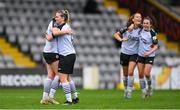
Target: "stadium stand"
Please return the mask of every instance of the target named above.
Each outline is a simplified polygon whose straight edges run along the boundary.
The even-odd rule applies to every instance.
[[[106,10],[103,6],[103,2],[98,2],[101,8],[102,14],[83,14],[83,8],[88,0],[0,0],[0,33],[4,33],[6,37],[0,37],[5,39],[12,45],[18,48],[21,52],[27,56],[31,57],[34,61],[40,65],[43,64],[43,59],[41,53],[45,43],[45,41],[43,37],[47,26],[52,16],[53,11],[56,9],[67,9],[71,12],[72,22],[72,27],[77,33],[75,40],[77,55],[77,61],[75,66],[82,66],[80,67],[96,65],[99,67],[101,75],[101,80],[109,82],[114,82],[118,81],[119,65],[119,50],[116,46],[114,42],[112,37],[114,32],[117,27],[121,27],[125,25],[127,21],[127,16],[122,15],[118,15],[114,12],[115,13],[110,13],[111,9]],[[167,65],[172,66],[176,66],[180,65],[180,61],[178,51],[170,50],[172,49],[167,50],[166,43],[162,41],[160,44],[160,50],[156,59],[155,60],[155,66],[163,66]],[[0,60],[0,68],[7,68],[18,67],[14,61],[14,57],[12,56],[2,54],[1,49]],[[120,9],[119,13],[123,12]]]
[[[179,16],[180,14],[180,2],[175,0],[158,0],[159,4],[160,3],[172,11],[178,14]]]

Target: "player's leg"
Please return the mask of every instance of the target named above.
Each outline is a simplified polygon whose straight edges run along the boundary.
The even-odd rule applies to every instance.
[[[148,57],[147,59],[146,57],[145,66],[144,72],[146,77],[148,87],[147,90],[147,96],[151,96],[153,94],[152,87],[151,76],[150,72],[151,74],[151,70],[154,62],[154,57]]]
[[[66,103],[65,101],[64,105],[68,105],[72,104],[72,102],[71,89],[70,84],[68,80],[69,74],[71,74],[71,70],[72,72],[71,67],[72,69],[71,64],[71,57],[68,56],[70,55],[64,56],[60,55],[60,60],[58,68],[59,76],[60,74],[60,81],[65,94],[66,99]]]
[[[135,55],[131,55],[129,59],[128,70],[128,85],[127,90],[128,88],[127,98],[131,98],[132,97],[132,93],[134,82],[134,70],[136,66],[137,62],[137,59],[138,55],[134,54]]]
[[[134,82],[134,75],[133,77],[135,66],[136,66],[136,62],[131,61],[129,62],[128,71],[128,84],[127,91],[128,89],[127,98],[131,98],[132,97],[132,93]]]
[[[123,77],[124,91],[124,95],[125,99],[127,96],[127,92],[128,92],[127,88],[128,84],[128,66],[123,66]]]
[[[139,78],[139,82],[142,93],[142,98],[145,98],[146,94],[146,83],[144,77],[144,68],[146,66],[142,63],[138,63],[138,68]]]
[[[74,104],[79,102],[79,100],[77,90],[74,82],[70,75],[69,74],[68,80],[70,84],[71,91],[72,97],[73,98],[72,101]]]
[[[68,81],[68,74],[62,73],[60,73],[60,78],[61,84],[65,94],[66,100],[67,101],[63,104],[68,105],[72,104],[71,90],[70,83]]]
[[[138,56],[138,68],[139,78],[139,82],[141,89],[142,93],[141,97],[142,95],[142,98],[145,98],[146,94],[146,83],[144,78],[145,74],[144,75],[145,61],[145,57]]]
[[[122,65],[123,73],[123,77],[124,91],[124,97],[127,98],[127,94],[128,90],[127,92],[128,80],[128,71],[129,57],[131,56],[121,53],[120,58],[120,64]]]
[[[71,76],[71,74],[73,74],[75,59],[76,61],[76,55],[74,54],[72,54],[68,56],[69,63],[68,64],[69,68],[68,66],[68,73],[69,73],[68,77],[68,81],[70,84],[71,91],[72,97],[73,98],[72,101],[74,104],[79,102],[79,100],[76,87],[74,82]]]
[[[56,90],[58,89],[60,81],[59,78],[58,70],[58,66],[59,60],[56,61],[51,64],[52,71],[53,70],[56,75],[54,78],[54,80],[52,82],[50,91],[49,96],[49,102],[51,102],[53,104],[59,104],[59,102],[55,100],[54,95],[55,97]]]
[[[55,74],[54,73],[51,68],[49,64],[46,64],[46,68],[47,68],[48,75],[44,82],[44,88],[43,95],[42,99],[40,103],[43,104],[50,104],[48,103],[49,97],[49,95],[51,84]]]
[[[152,68],[152,64],[145,64],[145,67],[144,72],[146,77],[147,85],[148,86],[147,89],[147,96],[151,96],[153,92],[152,89],[152,85],[150,84],[152,84],[151,80],[151,76],[150,73]]]

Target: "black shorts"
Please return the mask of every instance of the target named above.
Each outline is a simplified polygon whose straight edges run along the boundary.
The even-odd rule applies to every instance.
[[[58,60],[59,60],[59,54],[57,53],[47,53],[43,52],[43,56],[47,64],[50,64]]]
[[[120,55],[120,64],[123,66],[128,66],[129,62],[132,61],[136,63],[137,61],[138,54],[137,56],[137,54],[131,55],[129,55],[122,53]]]
[[[71,55],[64,56],[60,55],[60,59],[58,67],[58,72],[65,74],[73,74],[75,59],[76,61],[76,55],[74,54],[69,54]]]
[[[138,63],[149,64],[153,65],[154,61],[154,57],[146,57],[138,56]]]

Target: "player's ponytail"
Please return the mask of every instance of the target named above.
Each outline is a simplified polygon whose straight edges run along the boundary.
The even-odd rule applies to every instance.
[[[64,14],[66,17],[65,21],[66,23],[70,23],[70,15],[68,11],[69,10],[64,10],[65,13]]]
[[[69,15],[69,14],[68,10],[61,10],[61,14],[63,15],[64,19],[65,22],[68,23],[69,23],[69,18],[70,20]]]

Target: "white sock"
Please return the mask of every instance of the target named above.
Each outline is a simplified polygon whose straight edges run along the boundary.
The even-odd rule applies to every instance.
[[[74,81],[72,79],[70,82],[71,93],[74,99],[76,99],[78,97],[77,92]]]
[[[59,76],[55,76],[54,80],[52,81],[51,86],[50,93],[49,94],[50,98],[54,98],[54,96],[56,92],[57,88],[58,90],[59,84]]]
[[[142,89],[142,90],[146,88],[146,83],[144,79],[145,78],[143,78],[139,79],[140,88]]]
[[[49,91],[50,93],[50,88],[52,81],[50,78],[46,78],[44,84],[44,88],[43,95],[42,99],[47,99],[48,97]]]
[[[77,92],[76,92],[72,94],[74,100],[75,99],[79,96],[78,95]]]
[[[72,102],[72,100],[71,93],[67,93],[69,94],[65,94],[67,101]]]
[[[69,82],[65,82],[67,83],[62,83],[62,86],[66,97],[67,101],[72,102],[71,91]]]
[[[127,90],[130,92],[132,92],[134,83],[134,77],[132,76],[128,76],[128,81]]]
[[[123,78],[124,90],[128,89],[127,88],[128,81],[128,77],[124,76]]]
[[[49,99],[48,98],[48,93],[44,92],[43,93],[43,100]]]
[[[49,97],[52,98],[54,98],[54,96],[56,92],[56,90],[54,89],[50,89]]]

